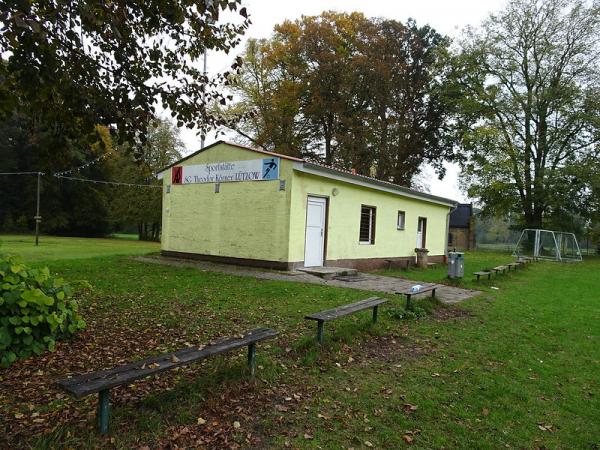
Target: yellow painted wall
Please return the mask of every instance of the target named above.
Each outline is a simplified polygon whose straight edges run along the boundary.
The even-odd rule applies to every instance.
[[[327,260],[399,257],[414,256],[418,216],[427,217],[427,247],[432,255],[444,255],[446,247],[446,220],[449,207],[303,173],[293,170],[294,162],[281,158],[280,179],[286,180],[286,190],[279,191],[279,180],[220,183],[220,193],[215,193],[215,183],[171,185],[171,169],[165,171],[163,181],[163,215],[162,250],[229,257],[272,261],[301,263],[304,259],[306,204],[309,194],[329,197],[328,236],[326,254]],[[265,155],[222,143],[181,162],[183,166],[190,165],[243,160],[261,159]],[[359,245],[359,231],[361,204],[377,207],[375,245]],[[398,209],[406,212],[406,230],[396,230]],[[336,196],[331,196],[334,186],[340,193]],[[170,184],[170,194],[166,189]]]
[[[171,193],[166,193],[166,187],[171,184],[171,169],[164,172],[163,185],[163,226],[161,250],[275,261],[288,261],[290,206],[291,189],[279,191],[279,180],[265,181],[232,182],[220,184],[220,193],[215,193],[215,183],[171,185]],[[210,148],[183,162],[181,166],[221,162],[260,159],[267,156],[222,143]],[[280,178],[289,183],[292,175],[292,161],[281,159]]]
[[[416,245],[417,223],[419,217],[427,217],[426,247],[430,250],[430,255],[444,255],[446,248],[446,220],[450,207],[392,194],[300,172],[296,172],[292,186],[292,199],[290,229],[290,262],[304,261],[306,206],[308,195],[327,196],[329,200],[328,231],[326,254],[327,260],[373,258],[400,257],[415,256],[414,249]],[[359,244],[359,233],[361,208],[362,204],[376,207],[376,228],[374,245]],[[405,230],[397,230],[397,218],[398,210],[406,211]],[[338,188],[338,195],[332,196],[333,187]]]

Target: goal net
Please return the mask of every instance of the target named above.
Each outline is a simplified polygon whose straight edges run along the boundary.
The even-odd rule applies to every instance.
[[[574,233],[536,229],[524,229],[522,232],[515,248],[514,255],[520,257],[528,257],[558,261],[581,261],[582,259],[579,246]]]

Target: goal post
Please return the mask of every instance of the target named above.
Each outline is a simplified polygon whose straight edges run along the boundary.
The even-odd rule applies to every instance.
[[[574,233],[539,229],[524,229],[521,234],[517,243],[513,254],[518,257],[528,257],[556,261],[582,261],[581,251]]]

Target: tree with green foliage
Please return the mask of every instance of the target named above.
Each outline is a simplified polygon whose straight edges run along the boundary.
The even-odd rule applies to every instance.
[[[91,133],[98,124],[116,128],[119,137],[132,143],[143,138],[149,121],[154,117],[158,103],[170,112],[180,126],[207,128],[221,125],[220,119],[209,112],[208,103],[227,101],[220,88],[227,79],[227,72],[209,80],[198,65],[205,50],[229,52],[238,42],[249,24],[246,8],[240,8],[240,0],[213,0],[100,2],[85,0],[68,1],[62,0],[40,1],[0,0],[0,53],[7,61],[0,65],[0,112],[9,116],[16,112],[23,113],[59,131],[71,130],[71,134],[82,136]],[[240,23],[220,23],[223,10],[239,10]],[[236,59],[232,66],[234,72],[238,69],[240,62]],[[48,148],[52,152],[58,152],[59,148]]]
[[[249,22],[247,11],[238,0],[160,2],[150,1],[105,2],[52,0],[48,1],[0,0],[0,136],[12,137],[11,141],[1,140],[2,171],[45,171],[42,183],[42,231],[48,233],[87,235],[104,235],[110,231],[109,210],[111,188],[100,184],[82,183],[57,179],[49,175],[77,167],[108,152],[108,148],[93,148],[97,142],[104,142],[97,130],[109,130],[111,140],[127,141],[132,151],[139,151],[147,135],[148,126],[159,107],[169,112],[179,126],[198,127],[203,130],[223,124],[207,105],[227,103],[222,87],[227,83],[229,72],[209,78],[200,69],[202,54],[208,50],[229,52],[238,43]],[[3,178],[0,183],[0,226],[30,228],[35,210],[35,180],[24,177]],[[76,173],[80,177],[101,180],[111,180],[109,163],[103,161]],[[222,14],[226,10],[239,12],[239,19],[223,23]],[[231,73],[238,71],[240,62],[237,58],[232,64]]]
[[[562,221],[561,217],[583,209],[581,200],[587,198],[590,190],[589,162],[596,161],[600,153],[600,3],[580,0],[511,0],[504,10],[489,17],[480,28],[468,30],[462,43],[461,52],[455,60],[454,98],[459,98],[460,115],[457,121],[457,127],[464,152],[464,176],[470,197],[479,198],[487,213],[500,215],[515,211],[528,228],[541,228],[545,223]]]
[[[54,173],[73,169],[92,161],[99,160],[86,168],[70,173],[74,177],[106,180],[111,178],[110,168],[103,156],[112,151],[112,139],[110,131],[105,127],[98,126],[82,139],[68,134],[57,136],[54,130],[30,117],[15,113],[10,119],[0,121],[0,157],[2,172],[40,171],[44,173],[41,184],[42,233],[71,235],[102,236],[110,232],[110,223],[108,219],[108,189],[105,185],[78,182],[52,177]],[[0,229],[4,231],[27,231],[33,229],[36,209],[36,177],[29,175],[0,177]],[[79,146],[82,140],[90,141],[91,145]]]
[[[120,228],[136,227],[140,240],[159,241],[160,237],[162,210],[162,183],[156,177],[156,172],[181,158],[181,152],[184,147],[179,134],[179,130],[170,122],[166,120],[153,120],[148,129],[147,138],[139,152],[133,153],[124,148],[119,151],[111,161],[115,180],[125,183],[150,185],[154,187],[132,187],[120,186],[112,188],[112,194],[110,202],[110,214],[113,224]]]
[[[363,166],[374,167],[377,178],[408,185],[420,169],[421,164],[426,162],[432,165],[441,177],[445,172],[442,162],[453,158],[453,136],[449,125],[454,116],[444,94],[444,83],[449,71],[446,57],[449,41],[428,25],[420,27],[411,19],[405,24],[393,20],[374,20],[368,33],[363,35],[363,45],[358,84],[363,95],[352,116],[363,111],[364,118],[363,135],[367,138],[362,141],[347,129],[348,140],[359,144],[353,148],[362,158]],[[349,141],[345,148],[352,148]]]
[[[334,164],[396,183],[409,184],[423,162],[434,163],[438,172],[443,173],[442,160],[452,157],[452,135],[449,128],[450,112],[440,87],[448,71],[445,65],[448,41],[428,26],[418,27],[413,20],[404,24],[391,20],[369,19],[359,13],[325,12],[318,16],[307,16],[277,25],[271,38],[248,43],[244,57],[245,65],[241,74],[233,79],[232,87],[237,103],[227,110],[227,114],[243,116],[235,128],[244,139],[271,150],[320,160],[327,164]]]
[[[305,16],[293,22],[287,21],[275,27],[274,42],[275,57],[288,59],[287,69],[301,81],[299,99],[302,116],[306,118],[311,127],[313,138],[323,150],[323,161],[327,164],[332,164],[337,161],[342,143],[340,138],[344,124],[349,125],[357,98],[356,91],[359,87],[356,76],[356,65],[359,54],[359,33],[368,27],[368,20],[360,13],[349,14],[330,12],[325,12],[318,16]]]
[[[230,128],[240,135],[245,143],[293,156],[308,156],[311,152],[311,134],[310,123],[300,112],[300,94],[303,86],[302,80],[288,70],[287,58],[293,58],[292,54],[275,55],[274,43],[267,39],[250,39],[247,43],[243,58],[243,69],[234,79],[232,87],[236,100],[232,105],[221,109],[220,113],[229,118]],[[237,116],[243,120],[234,120]]]

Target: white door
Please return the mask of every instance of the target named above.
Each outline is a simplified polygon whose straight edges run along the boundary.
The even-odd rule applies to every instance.
[[[416,248],[424,248],[424,236],[426,224],[426,219],[424,218],[418,218],[418,227],[417,231]]]
[[[326,211],[326,199],[322,198],[308,196],[307,208],[304,267],[308,267],[323,266],[325,227]]]

